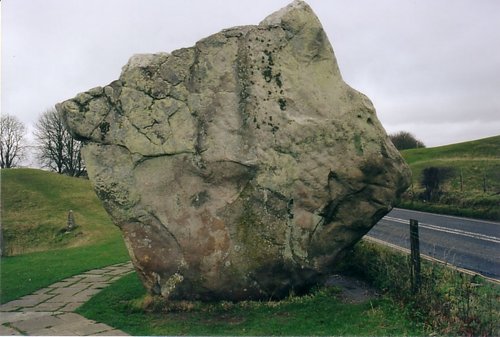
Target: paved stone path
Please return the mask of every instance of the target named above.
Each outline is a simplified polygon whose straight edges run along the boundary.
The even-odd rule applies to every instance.
[[[133,270],[131,262],[109,266],[101,269],[91,270],[83,274],[71,277],[16,300],[0,305],[0,335],[41,335],[64,336],[77,335],[83,336],[92,335],[128,335],[123,332],[104,324],[89,320],[73,312],[78,307],[87,301],[94,295],[110,284]]]

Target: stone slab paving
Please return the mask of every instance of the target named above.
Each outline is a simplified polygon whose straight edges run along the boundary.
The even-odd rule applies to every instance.
[[[101,290],[116,280],[133,271],[132,263],[128,262],[86,272],[80,275],[71,277],[39,290],[30,295],[23,296],[19,299],[0,305],[0,336],[16,335],[83,336],[93,335],[110,336],[121,336],[127,334],[110,326],[87,319],[73,312],[80,306]]]

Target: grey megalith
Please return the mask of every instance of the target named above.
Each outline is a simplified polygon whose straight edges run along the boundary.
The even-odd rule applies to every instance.
[[[56,106],[74,137],[85,142],[83,154],[91,181],[105,208],[122,231],[134,265],[144,284],[151,293],[172,299],[231,300],[281,298],[291,291],[300,292],[317,283],[370,228],[389,211],[397,198],[409,185],[410,171],[378,121],[371,101],[343,81],[330,43],[317,17],[304,1],[296,1],[264,19],[259,25],[229,28],[201,40],[191,47],[164,53],[133,56],[124,68],[119,79],[104,87],[96,87]]]

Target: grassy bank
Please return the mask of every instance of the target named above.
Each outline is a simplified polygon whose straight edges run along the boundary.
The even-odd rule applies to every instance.
[[[92,189],[89,181],[81,178],[76,178],[36,169],[1,169],[1,191],[2,227],[4,243],[4,255],[15,255],[48,250],[83,246],[121,240],[118,228],[112,223]],[[72,233],[64,233],[69,210],[72,210],[78,227]]]
[[[350,252],[341,269],[368,281],[405,308],[408,317],[413,321],[423,324],[428,335],[432,334],[454,336],[458,335],[479,336],[500,336],[500,286],[485,280],[478,276],[471,276],[434,262],[423,261],[421,274],[422,284],[419,293],[413,293],[410,272],[409,257],[402,253],[370,242],[362,241]]]
[[[431,148],[422,148],[401,151],[403,156],[411,168],[413,175],[412,186],[404,196],[399,206],[405,208],[449,214],[489,219],[494,220],[500,220],[500,135],[479,140]],[[439,190],[434,200],[424,200],[423,196],[425,188],[422,184],[422,172],[428,167],[434,167],[449,170],[448,175],[440,184]]]

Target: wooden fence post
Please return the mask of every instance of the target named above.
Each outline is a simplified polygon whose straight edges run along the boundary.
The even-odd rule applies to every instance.
[[[463,173],[461,168],[460,171],[460,191],[463,192]]]
[[[412,291],[415,295],[420,289],[421,281],[420,260],[419,237],[418,225],[418,221],[410,218],[410,234],[411,256],[411,281]]]

